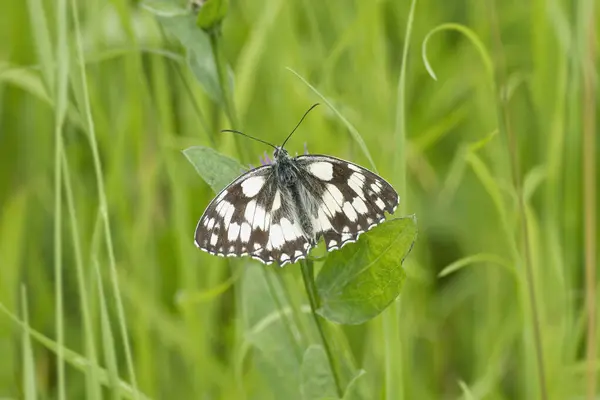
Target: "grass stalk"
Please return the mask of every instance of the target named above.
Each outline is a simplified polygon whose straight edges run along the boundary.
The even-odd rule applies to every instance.
[[[208,32],[214,59],[216,64],[219,83],[221,89],[222,99],[226,113],[234,129],[239,128],[239,123],[228,80],[227,65],[223,52],[222,45],[222,34],[220,28],[216,28]]]
[[[313,261],[301,260],[301,266],[302,276],[309,301],[312,315],[318,330],[323,346],[325,350],[336,387],[337,393],[340,399],[343,395],[343,391],[338,371],[336,367],[332,351],[328,340],[326,336],[319,316],[317,312],[319,305],[318,295],[314,279]]]
[[[23,348],[22,352],[23,368],[23,395],[25,400],[34,400],[37,398],[35,365],[30,333],[29,328],[29,318],[27,297],[24,285],[21,289],[21,294],[23,313],[22,322],[23,320],[22,339],[22,344]]]
[[[106,194],[103,181],[104,177],[100,157],[88,91],[80,23],[79,20],[77,0],[72,0],[71,3],[75,29],[75,35],[76,51],[82,95],[83,110],[91,148],[99,202],[99,211],[103,226],[104,239],[107,249],[112,287],[116,305],[120,329],[125,352],[125,356],[128,372],[133,390],[137,399],[139,395],[133,364],[132,352],[127,330],[126,318],[122,300],[119,288],[117,271],[108,213]]]
[[[394,135],[396,149],[394,162],[395,180],[400,198],[399,213],[404,214],[407,208],[406,201],[406,120],[406,72],[408,60],[408,53],[416,4],[416,0],[412,0],[410,5],[405,32],[400,71],[397,89],[396,117]],[[383,313],[383,326],[385,349],[384,362],[385,378],[384,376],[386,400],[401,400],[404,396],[403,372],[402,359],[402,345],[400,337],[400,315],[401,303],[396,301]]]
[[[83,338],[85,345],[85,355],[90,361],[86,368],[87,379],[86,383],[87,395],[87,399],[97,399],[101,398],[100,385],[97,370],[94,366],[98,364],[95,346],[94,332],[88,299],[88,289],[86,285],[86,277],[84,272],[83,261],[78,223],[71,181],[72,181],[66,155],[63,148],[61,154],[62,158],[63,180],[66,199],[66,206],[69,216],[72,235],[72,244],[74,255],[78,288],[80,295],[80,307],[83,324]]]
[[[517,197],[520,225],[522,240],[522,247],[525,269],[527,290],[531,312],[538,377],[540,398],[544,400],[548,398],[543,350],[543,343],[540,324],[540,317],[535,286],[535,278],[533,269],[529,239],[529,227],[522,187],[519,157],[519,145],[518,140],[511,126],[511,120],[508,99],[506,99],[506,91],[500,89],[507,83],[506,70],[506,63],[501,35],[494,1],[490,1],[489,7],[491,27],[497,60],[496,89],[499,102],[498,106],[499,128],[506,135],[513,183]]]
[[[585,3],[587,9],[585,15],[589,16],[584,37],[587,41],[582,61],[583,91],[583,138],[582,142],[583,166],[583,210],[585,266],[585,299],[587,315],[587,328],[586,351],[587,367],[586,371],[587,391],[587,398],[591,400],[596,398],[597,376],[596,366],[597,348],[596,317],[597,313],[596,274],[597,263],[596,256],[597,235],[596,218],[597,207],[596,202],[596,127],[595,112],[596,108],[595,77],[595,18],[594,1]]]
[[[208,32],[211,47],[216,66],[220,89],[221,89],[222,101],[226,114],[233,129],[239,129],[239,121],[236,110],[228,75],[227,62],[223,53],[222,44],[222,36],[221,27],[217,26]],[[233,138],[236,148],[237,153],[242,161],[245,161],[245,154],[237,136]]]
[[[64,354],[63,350],[64,346],[64,326],[63,303],[63,282],[62,259],[62,172],[61,164],[62,152],[62,123],[61,118],[56,118],[55,132],[54,177],[54,237],[54,264],[55,286],[55,313],[56,339],[58,346],[58,351],[56,360],[57,364],[58,394],[58,399],[64,399],[66,395],[65,390],[65,377]]]
[[[63,143],[62,132],[67,109],[68,65],[67,18],[67,7],[66,0],[59,0],[56,4],[56,16],[58,33],[56,50],[57,54],[56,76],[54,89],[55,105],[55,123],[54,137],[55,143],[54,166],[55,173],[54,188],[55,194],[54,217],[54,262],[55,284],[55,321],[57,333],[58,352],[56,360],[57,364],[58,390],[58,399],[66,399],[64,348],[64,323],[63,290],[62,241],[62,171]]]

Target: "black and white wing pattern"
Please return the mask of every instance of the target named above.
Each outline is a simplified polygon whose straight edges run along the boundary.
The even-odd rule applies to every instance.
[[[348,243],[355,242],[361,234],[385,220],[384,211],[393,214],[399,203],[399,196],[392,186],[382,178],[374,173],[353,163],[330,156],[320,155],[303,155],[295,158],[296,165],[306,173],[300,173],[301,185],[314,195],[312,219],[313,225],[317,238],[323,237],[328,251],[338,249]]]
[[[304,234],[299,222],[297,206],[292,200],[287,191],[278,186],[273,165],[266,165],[252,170],[241,176],[220,192],[209,205],[200,219],[195,232],[195,242],[197,247],[211,254],[222,256],[249,256],[266,264],[277,262],[282,265],[304,258],[311,247],[308,239]]]
[[[305,155],[291,158],[284,153],[274,163],[254,169],[242,175],[220,192],[209,205],[200,219],[195,232],[195,243],[201,249],[215,255],[224,256],[249,256],[266,264],[276,262],[281,266],[306,258],[308,252],[323,237],[328,251],[334,250],[357,240],[359,236],[384,220],[384,212],[394,213],[399,201],[398,193],[383,178],[357,165],[334,157],[321,155]]]

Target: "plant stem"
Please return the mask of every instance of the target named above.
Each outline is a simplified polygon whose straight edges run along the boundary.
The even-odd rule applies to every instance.
[[[583,71],[583,150],[583,204],[584,237],[586,294],[587,326],[586,353],[587,365],[587,399],[594,399],[596,395],[596,359],[597,355],[596,312],[596,270],[597,266],[596,257],[597,230],[596,225],[596,138],[595,134],[596,128],[595,112],[596,108],[596,98],[594,77],[595,73],[595,23],[594,2],[590,1],[585,4],[587,11],[584,15],[589,15],[589,20],[583,36],[587,49],[582,59]]]
[[[233,129],[239,129],[239,124],[235,104],[233,100],[232,93],[228,80],[227,64],[222,49],[221,42],[221,28],[218,26],[207,32],[209,37],[214,59],[216,66],[220,89],[221,89],[221,98],[223,107]],[[233,137],[237,152],[243,161],[243,153],[242,148],[237,137]]]
[[[400,201],[399,212],[404,214],[407,208],[406,189],[406,83],[406,73],[412,28],[417,0],[412,0],[410,5],[405,32],[400,71],[397,89],[397,96],[396,117],[394,133],[396,148],[394,163],[394,168]],[[404,398],[404,382],[402,345],[400,328],[401,324],[400,317],[401,304],[395,300],[383,315],[383,331],[385,347],[384,364],[385,376],[384,380],[385,390],[385,398],[389,400],[400,400]]]
[[[507,80],[506,71],[506,60],[504,55],[502,39],[495,9],[495,1],[491,0],[489,5],[491,18],[491,26],[497,58],[498,67],[495,84],[496,92],[499,97],[498,112],[500,130],[507,136],[509,158],[510,158],[512,180],[518,199],[518,209],[520,216],[520,220],[522,236],[522,243],[527,289],[531,311],[533,334],[538,372],[538,378],[540,398],[544,400],[548,399],[545,370],[540,317],[535,286],[535,279],[530,248],[528,219],[526,213],[525,203],[522,186],[519,158],[519,144],[516,136],[511,127],[510,112],[508,102],[505,93],[501,91],[502,85],[506,85]]]
[[[301,260],[301,268],[303,279],[310,305],[313,317],[321,338],[329,363],[330,367],[336,386],[337,393],[339,398],[342,398],[343,392],[338,374],[336,369],[332,352],[328,341],[326,337],[319,317],[316,311],[319,306],[318,296],[314,280],[313,262],[311,261]]]
[[[86,66],[83,53],[83,46],[77,1],[71,1],[75,35],[75,50],[82,96],[81,112],[85,118],[85,124],[91,149],[99,204],[99,211],[102,222],[106,249],[108,257],[110,274],[120,331],[124,348],[125,360],[133,392],[134,399],[140,399],[132,354],[132,348],[128,334],[127,325],[124,307],[119,288],[117,268],[111,231],[106,192],[104,185],[104,177],[98,143],[95,130],[86,75]]]

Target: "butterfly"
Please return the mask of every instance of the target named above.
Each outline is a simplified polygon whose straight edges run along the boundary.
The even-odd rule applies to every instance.
[[[249,256],[265,264],[277,263],[281,266],[306,258],[309,251],[323,238],[328,251],[336,250],[349,243],[357,241],[360,235],[385,220],[384,212],[394,213],[399,202],[399,196],[392,186],[378,175],[356,164],[329,155],[307,154],[292,157],[284,147],[286,143],[308,113],[317,103],[308,110],[280,147],[237,131],[225,130],[243,135],[275,148],[273,161],[244,173],[222,190],[208,205],[197,225],[195,233],[195,243],[197,247],[213,255],[232,257]]]

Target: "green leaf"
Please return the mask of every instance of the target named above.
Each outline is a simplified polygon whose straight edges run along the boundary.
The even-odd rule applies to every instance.
[[[320,315],[334,322],[344,324],[360,324],[378,315],[399,295],[405,276],[402,263],[410,251],[417,236],[416,218],[412,216],[404,218],[393,219],[364,234],[356,244],[348,245],[329,255],[316,280],[317,289],[321,300],[321,306],[318,311]]]
[[[301,370],[301,391],[303,400],[310,400],[328,398],[332,398],[337,399],[336,385],[328,361],[326,353],[321,345],[311,345],[304,353]]]
[[[166,31],[173,36],[186,48],[188,64],[194,75],[208,96],[214,101],[218,103],[222,102],[222,96],[218,76],[217,69],[208,35],[196,25],[195,17],[191,15],[186,15],[182,16],[166,17],[157,16],[157,19]]]
[[[240,175],[243,170],[243,166],[237,161],[222,154],[208,147],[200,146],[194,146],[183,151],[184,154],[193,165],[198,173],[206,183],[210,185],[213,190],[217,193],[219,192]]]
[[[205,30],[209,31],[219,26],[226,15],[228,10],[228,0],[207,0],[200,8],[198,14],[196,24],[201,28]]]
[[[367,398],[361,391],[361,387],[360,384],[364,382],[364,379],[360,379],[366,374],[366,370],[360,369],[355,375],[349,383],[344,393],[343,400],[361,400]]]
[[[186,9],[179,6],[172,1],[164,0],[146,0],[141,3],[141,7],[145,9],[158,16],[166,17],[170,17],[189,14],[189,10]]]

